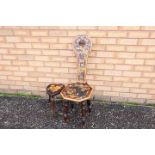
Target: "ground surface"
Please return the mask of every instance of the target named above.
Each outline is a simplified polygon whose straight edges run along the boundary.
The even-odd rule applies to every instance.
[[[153,107],[133,106],[113,104],[94,104],[91,114],[87,116],[85,126],[81,126],[81,120],[78,111],[78,106],[75,106],[75,111],[69,113],[70,119],[69,123],[64,123],[63,121],[61,101],[57,102],[57,110],[56,114],[53,119],[51,111],[51,106],[46,99],[33,99],[26,97],[0,97],[0,128],[6,129],[9,128],[22,128],[26,129],[35,128],[42,128],[46,129],[51,128],[95,128],[99,129],[112,128],[110,129],[121,128],[155,128],[155,108]]]

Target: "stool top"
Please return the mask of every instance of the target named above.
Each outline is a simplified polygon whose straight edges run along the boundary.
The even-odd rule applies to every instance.
[[[49,84],[46,89],[47,94],[51,96],[54,96],[59,94],[64,87],[64,85],[62,84],[58,84],[60,83],[56,84],[58,83],[51,83],[53,84]]]

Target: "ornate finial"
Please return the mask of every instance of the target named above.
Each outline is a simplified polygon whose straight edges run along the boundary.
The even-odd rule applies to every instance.
[[[87,35],[80,35],[75,39],[74,43],[74,47],[76,52],[80,51],[81,49],[81,47],[84,51],[83,52],[85,52],[85,51],[88,52],[90,51],[92,45],[90,40]]]

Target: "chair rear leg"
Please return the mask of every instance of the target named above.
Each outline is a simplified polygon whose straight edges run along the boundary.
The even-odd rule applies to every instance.
[[[90,113],[92,109],[92,105],[91,100],[87,100],[87,107],[88,113]]]
[[[82,120],[82,127],[84,127],[86,118],[86,107],[83,101],[82,103],[81,101],[80,106],[80,113]]]
[[[69,103],[71,104],[71,110],[75,109],[74,108],[74,104],[73,103]]]

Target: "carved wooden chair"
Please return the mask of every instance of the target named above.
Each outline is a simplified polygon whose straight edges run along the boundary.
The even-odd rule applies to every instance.
[[[87,64],[88,54],[91,50],[92,43],[88,37],[84,35],[79,35],[75,40],[73,45],[78,61],[78,79],[76,83],[73,83],[69,84],[66,86],[64,88],[60,93],[64,100],[63,104],[64,116],[64,120],[66,121],[68,120],[67,113],[69,109],[68,104],[69,103],[64,101],[68,100],[66,101],[71,101],[80,105],[80,113],[84,121],[86,113],[91,111],[91,104],[90,99],[92,95],[92,87],[88,85],[87,81],[86,80],[86,68]],[[73,107],[73,104],[72,105]]]

